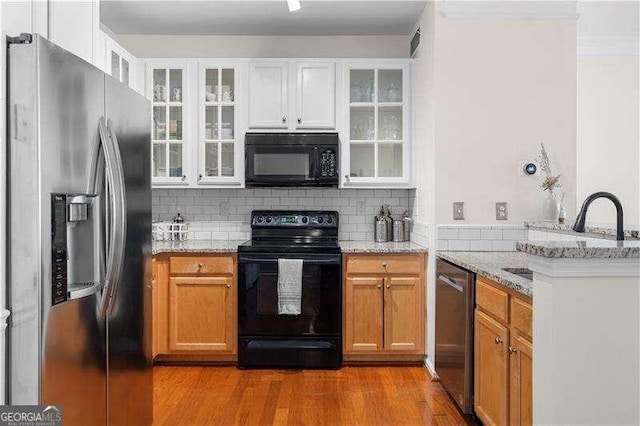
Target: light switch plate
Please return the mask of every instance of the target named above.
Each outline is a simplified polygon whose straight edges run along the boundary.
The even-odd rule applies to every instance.
[[[453,205],[453,219],[456,220],[463,220],[465,219],[464,210],[464,202],[454,202]]]
[[[508,215],[507,202],[496,202],[495,204],[496,216],[496,220],[508,220]]]

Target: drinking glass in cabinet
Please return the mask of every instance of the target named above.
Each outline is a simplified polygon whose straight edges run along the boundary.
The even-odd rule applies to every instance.
[[[117,53],[113,52],[111,52],[111,76],[119,80],[120,80],[120,57]]]
[[[159,107],[153,107],[153,140],[166,140],[166,110],[164,106]]]
[[[350,107],[350,140],[373,140],[375,137],[375,130],[374,126],[375,116],[375,111],[373,107]]]
[[[171,106],[169,109],[169,140],[182,140],[182,107],[176,106]]]
[[[356,69],[350,71],[350,102],[353,103],[369,102],[370,103],[374,101],[374,94],[375,72],[374,70],[354,70]]]
[[[205,72],[205,102],[217,102],[217,96],[218,98],[217,90],[219,85],[218,82],[218,69],[207,69]]]
[[[153,144],[153,176],[156,177],[166,176],[166,146],[164,143],[160,144],[155,143],[157,144]]]
[[[220,96],[222,102],[234,102],[234,69],[221,69],[221,87]]]
[[[234,106],[223,106],[221,109],[221,135],[222,139],[234,139]]]
[[[128,86],[129,86],[129,63],[126,59],[122,59],[122,75],[121,82]]]
[[[380,143],[378,146],[378,173],[380,177],[402,177],[403,172],[402,168],[403,160],[403,147],[401,143],[397,143],[393,144],[389,143]]]
[[[153,98],[154,102],[165,102],[166,98],[166,89],[167,85],[166,78],[166,69],[153,69],[153,75],[154,91]]]
[[[378,140],[402,140],[402,107],[384,107],[380,106],[378,112]]]
[[[221,176],[234,176],[234,143],[221,143]]]
[[[215,140],[219,139],[218,120],[218,106],[207,106],[205,109],[205,140]]]
[[[378,75],[378,98],[379,102],[402,102],[402,70],[379,70]]]
[[[171,98],[171,102],[182,102],[182,70],[178,69],[171,69],[169,71],[170,89],[169,94]]]
[[[169,177],[180,177],[183,175],[182,170],[182,144],[169,144]]]
[[[205,175],[209,177],[214,176],[218,176],[218,143],[206,143],[205,146]]]
[[[350,148],[350,177],[374,177],[375,153],[375,146],[372,144],[352,144]]]

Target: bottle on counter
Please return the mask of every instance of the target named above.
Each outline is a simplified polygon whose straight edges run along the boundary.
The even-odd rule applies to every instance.
[[[174,217],[172,221],[174,225],[171,226],[171,241],[180,241],[184,239],[183,230],[184,219],[179,212]]]
[[[388,225],[386,217],[385,212],[384,206],[381,206],[380,210],[378,215],[374,217],[374,242],[385,242],[389,241],[388,229]]]

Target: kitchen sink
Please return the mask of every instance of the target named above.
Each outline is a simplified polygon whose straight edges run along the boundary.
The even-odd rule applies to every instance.
[[[531,270],[524,268],[503,268],[502,270],[521,277],[528,280],[532,281],[533,279],[533,273]]]

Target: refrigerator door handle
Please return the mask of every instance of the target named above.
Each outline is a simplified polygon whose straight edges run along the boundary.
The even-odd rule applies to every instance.
[[[109,315],[111,307],[111,301],[116,293],[121,277],[124,259],[124,249],[126,234],[126,199],[123,168],[117,139],[105,119],[101,118],[99,122],[99,129],[102,151],[104,155],[106,176],[109,183],[108,196],[104,197],[108,229],[107,234],[108,242],[107,247],[104,286],[99,307],[101,315],[105,317]],[[97,175],[92,177],[95,181]]]

